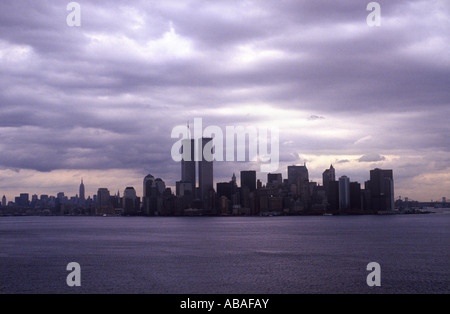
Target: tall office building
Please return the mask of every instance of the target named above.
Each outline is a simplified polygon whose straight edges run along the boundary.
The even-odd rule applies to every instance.
[[[305,163],[303,166],[298,166],[292,165],[294,166],[288,166],[288,184],[290,185],[295,184],[297,185],[300,179],[301,182],[305,182],[309,181],[309,177],[308,170]]]
[[[350,208],[350,182],[348,177],[346,176],[341,176],[339,179],[339,210],[346,210]]]
[[[330,167],[330,168],[325,170],[322,175],[324,189],[327,191],[329,187],[329,182],[331,181],[335,181],[335,170],[332,164]]]
[[[256,171],[251,170],[249,171],[241,171],[241,188],[245,188],[246,187],[248,188],[250,192],[254,192],[256,189]]]
[[[183,158],[181,162],[181,182],[186,183],[191,183],[191,191],[195,192],[196,184],[196,171],[195,150],[195,139],[183,139],[182,142],[182,150]]]
[[[186,183],[182,181],[177,181],[176,184],[176,195],[179,196],[186,196],[193,197],[194,193],[194,192],[192,189],[192,185],[189,181],[189,183]]]
[[[229,200],[231,201],[232,197],[232,182],[221,182],[216,184],[217,190],[217,198],[220,199],[220,197],[224,196]]]
[[[356,210],[361,210],[362,208],[362,203],[361,186],[359,182],[350,182],[349,189],[350,187],[350,208]]]
[[[149,174],[144,178],[143,183],[143,200],[142,198],[143,206],[143,211],[145,215],[153,215],[156,209],[156,190],[155,177],[150,174]]]
[[[28,207],[29,205],[29,194],[27,193],[21,193],[19,197],[19,206],[24,207]]]
[[[202,152],[201,157],[198,163],[199,169],[199,193],[198,197],[203,201],[207,200],[210,190],[214,188],[213,185],[213,160],[207,160],[211,158],[205,158],[205,146],[209,144],[211,147],[211,154],[213,153],[213,149],[212,145],[213,139],[211,138],[200,138],[199,141],[199,148]]]
[[[267,185],[271,187],[277,187],[281,185],[282,185],[283,181],[282,180],[282,174],[280,173],[269,173],[267,176]]]
[[[154,183],[156,188],[157,195],[159,196],[163,194],[166,188],[165,182],[160,178],[157,178]]]
[[[85,187],[83,181],[83,179],[81,179],[81,183],[79,189],[79,199],[83,201],[85,200]]]
[[[143,183],[143,196],[144,198],[149,197],[152,195],[152,189],[154,186],[155,177],[150,174],[149,174],[144,178]]]
[[[377,168],[370,171],[370,185],[371,209],[377,211],[387,211],[394,210],[394,191],[393,170],[384,170]]]
[[[97,207],[102,208],[106,208],[110,207],[111,204],[110,199],[110,193],[108,189],[106,188],[99,188],[97,192]]]
[[[7,203],[6,197],[4,194],[2,198],[2,204],[1,202],[2,206],[2,207],[6,207]]]
[[[139,209],[139,200],[137,197],[134,187],[127,187],[124,192],[123,197],[123,202],[124,214],[127,215],[136,215]]]
[[[327,205],[328,210],[333,211],[337,211],[339,208],[339,182],[337,181],[329,181],[328,191],[326,191],[327,199],[328,207]]]

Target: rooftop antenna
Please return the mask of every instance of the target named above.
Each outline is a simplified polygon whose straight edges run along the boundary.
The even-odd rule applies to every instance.
[[[187,122],[188,133],[188,137],[190,140],[190,130],[189,119]]]

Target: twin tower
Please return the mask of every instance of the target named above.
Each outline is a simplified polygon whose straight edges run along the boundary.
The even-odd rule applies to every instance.
[[[212,148],[212,144],[213,138],[199,138],[197,144],[195,146],[195,139],[184,139],[182,142],[182,150],[186,149],[189,151],[182,151],[183,157],[181,164],[181,181],[177,183],[177,194],[181,194],[184,195],[189,193],[196,198],[201,200],[204,203],[208,201],[208,197],[213,187],[213,161],[206,160],[203,153],[199,153],[195,159],[195,152],[196,146],[199,151],[204,152],[205,146],[209,144]],[[196,189],[197,179],[197,164],[198,166],[198,189]]]

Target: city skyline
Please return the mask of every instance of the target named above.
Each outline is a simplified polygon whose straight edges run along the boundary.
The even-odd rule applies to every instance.
[[[5,196],[8,202],[12,201],[21,194],[26,193],[30,196],[34,195],[41,196],[39,195],[57,196],[58,193],[63,193],[68,197],[81,197],[83,192],[84,199],[91,198],[97,194],[99,188],[107,188],[111,193],[111,195],[116,195],[116,191],[120,194],[128,187],[132,187],[136,189],[136,195],[139,197],[145,197],[144,189],[139,188],[142,184],[142,178],[137,179],[140,181],[135,184],[120,184],[122,183],[111,184],[105,183],[98,186],[94,186],[88,183],[86,188],[85,182],[86,177],[80,177],[80,181],[77,186],[75,183],[72,188],[68,190],[61,189],[57,189],[50,192],[39,192],[23,190],[15,194],[13,193],[9,194],[3,193],[0,189],[0,197]],[[281,174],[282,178],[289,178],[289,168],[306,168],[307,176],[311,174],[305,163],[302,165],[290,165],[283,171],[268,173],[252,170],[236,169],[231,172],[232,176],[217,178],[213,175],[213,188],[217,194],[216,184],[229,181],[236,173],[241,174],[237,176],[236,182],[238,186],[242,185],[242,173],[255,172],[255,179],[267,184],[268,175],[276,175]],[[365,178],[356,179],[343,173],[338,170],[331,164],[329,169],[324,169],[320,175],[314,174],[311,178],[307,177],[309,182],[316,182],[320,186],[327,187],[326,181],[329,180],[339,182],[341,177],[346,177],[363,185],[365,181],[371,178],[366,174]],[[395,199],[407,199],[422,202],[438,202],[448,197],[444,195],[438,196],[433,199],[425,200],[418,199],[413,195],[399,195],[396,191]],[[182,182],[185,177],[183,176],[184,162],[178,163],[181,169],[181,175],[176,181]],[[169,184],[165,181],[166,187],[171,188],[174,195],[176,190],[177,184]],[[195,184],[195,188],[200,189],[197,172],[194,177]],[[164,176],[155,176],[151,175],[152,179],[161,178],[164,180]],[[328,174],[331,168],[333,174],[330,178]],[[194,161],[194,172],[197,167]],[[147,175],[144,180],[149,176]],[[397,190],[397,185],[395,189]]]
[[[395,169],[395,195],[423,201],[437,200],[450,196],[450,154],[448,117],[450,113],[450,68],[448,31],[450,24],[450,3],[446,1],[381,1],[381,26],[371,28],[367,23],[367,3],[357,0],[341,2],[315,1],[246,1],[242,2],[193,0],[188,2],[112,1],[107,4],[81,0],[81,27],[67,26],[67,2],[4,0],[0,7],[0,196],[6,195],[9,200],[21,193],[54,194],[63,191],[70,195],[78,194],[78,182],[84,177],[87,195],[94,195],[98,188],[107,185],[112,193],[133,185],[141,195],[142,178],[150,173],[165,180],[174,189],[180,173],[179,166],[170,156],[172,128],[201,117],[207,125],[277,126],[280,131],[280,171],[285,177],[287,166],[307,163],[311,181],[321,182],[322,171],[332,164],[336,167],[336,179],[344,175],[363,183],[369,169]],[[259,169],[260,163],[215,162],[214,168],[215,183],[229,180],[232,171]],[[257,173],[257,179],[265,179],[265,174]]]
[[[265,183],[256,178],[256,170],[240,170],[240,184],[238,184],[234,172],[230,181],[216,183],[214,188],[213,162],[203,157],[192,163],[180,163],[180,181],[176,181],[176,189],[167,186],[162,178],[155,178],[151,173],[143,178],[142,197],[138,195],[135,188],[131,186],[126,187],[121,198],[119,190],[116,194],[111,193],[108,188],[98,188],[96,196],[85,198],[85,187],[83,177],[80,182],[79,193],[75,196],[70,196],[61,191],[55,195],[40,195],[23,193],[8,202],[3,195],[1,207],[3,215],[90,215],[163,216],[244,215],[249,216],[341,214],[363,214],[410,213],[410,206],[418,206],[417,201],[399,198],[395,199],[393,169],[370,169],[370,179],[361,184],[344,175],[335,180],[335,168],[331,164],[329,169],[325,169],[322,175],[322,184],[309,180],[309,172],[306,164],[288,166],[286,179],[281,173],[268,173]],[[198,143],[199,149],[213,151],[213,138],[199,138]],[[182,150],[188,149],[183,157],[192,162],[190,150],[194,141],[185,141]],[[192,168],[193,173],[186,181],[187,168]],[[443,196],[441,205],[446,206],[446,200]],[[195,178],[198,165],[198,181]]]
[[[288,166],[285,172],[269,173],[259,172],[255,170],[241,170],[233,172],[232,176],[221,180],[213,178],[213,188],[216,194],[219,194],[218,185],[234,181],[239,188],[247,187],[251,193],[257,189],[257,183],[260,181],[264,188],[271,186],[272,182],[276,182],[276,186],[284,181],[288,184],[295,184],[298,180],[313,183],[327,191],[329,188],[329,182],[333,181],[337,184],[336,188],[342,193],[349,193],[352,184],[358,184],[360,189],[369,182],[375,180],[373,176],[379,171],[386,173],[390,177],[392,193],[393,193],[393,170],[381,170],[377,168],[370,170],[369,176],[362,180],[354,180],[344,174],[336,176],[335,167],[331,164],[329,169],[324,169],[320,180],[309,179],[309,171],[305,163],[302,165],[292,165]],[[191,191],[191,185],[195,188],[195,197],[201,199],[202,192],[200,186],[199,179],[195,170],[197,167],[195,162],[191,164],[194,169],[194,175],[188,177],[193,178],[193,182],[186,180],[186,164],[180,161],[181,169],[181,176],[174,186],[165,184],[164,178],[154,176],[149,174],[143,178],[144,182],[142,192],[138,187],[135,193],[142,201],[142,208],[144,211],[148,204],[144,199],[151,194],[151,188],[154,182],[162,179],[163,186],[161,193],[166,188],[170,188],[173,195],[178,195],[178,183],[184,183],[188,185],[187,189]],[[94,200],[98,195],[99,191],[104,190],[108,192],[108,196],[118,196],[120,199],[121,191],[124,195],[126,190],[131,188],[135,190],[135,186],[128,186],[116,189],[110,189],[109,185],[102,185],[102,187],[90,187],[96,192],[86,195],[84,181],[82,177],[78,189],[78,193],[73,194],[60,190],[54,193],[33,193],[26,191],[11,196],[3,195],[6,200],[6,204],[26,194],[30,198],[36,196],[39,200],[42,195],[45,197],[53,197],[57,198],[61,195],[67,199],[74,198],[81,201],[90,200]],[[396,194],[391,201],[400,200],[426,202],[439,202],[446,203],[447,196],[439,197],[435,199],[422,201],[410,196],[403,196]],[[341,180],[345,178],[346,182],[346,192],[341,191]],[[240,173],[237,180],[235,173]],[[350,206],[350,198],[346,201]],[[211,139],[205,142],[199,141],[204,143],[209,142]],[[385,176],[385,174],[380,174],[379,176]],[[181,191],[181,196],[185,193]],[[392,203],[391,208],[395,208]],[[385,180],[381,178],[377,180]],[[150,185],[146,184],[150,181]]]

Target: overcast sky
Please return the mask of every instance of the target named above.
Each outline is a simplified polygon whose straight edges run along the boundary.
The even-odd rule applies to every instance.
[[[180,179],[180,165],[172,160],[170,150],[176,140],[170,137],[172,128],[201,117],[205,126],[278,126],[280,130],[280,171],[286,178],[286,165],[307,163],[311,180],[321,183],[321,173],[333,162],[337,176],[346,175],[353,181],[363,182],[369,178],[369,170],[376,167],[394,169],[395,195],[428,201],[450,196],[450,0],[404,1],[378,1],[381,6],[381,27],[369,27],[366,22],[368,1],[354,0],[328,1],[271,0],[139,1],[78,1],[81,7],[81,27],[69,27],[66,22],[68,1],[1,0],[0,9],[0,194],[6,194],[9,200],[20,192],[55,195],[59,190],[75,196],[82,176],[90,196],[100,187],[107,187],[114,193],[130,185],[142,196],[142,180],[148,173],[161,178],[171,187]],[[260,169],[256,163],[215,162],[215,182],[228,181],[233,173],[245,169]],[[257,175],[266,182],[266,173]]]

